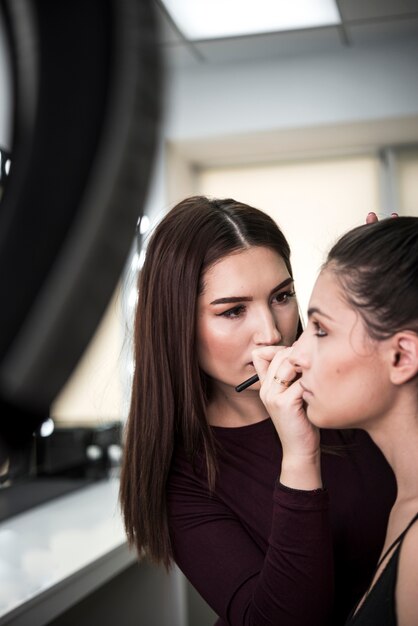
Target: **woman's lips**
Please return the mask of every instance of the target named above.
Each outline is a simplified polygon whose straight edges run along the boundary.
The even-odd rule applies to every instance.
[[[306,394],[313,395],[313,394],[299,379],[299,384],[300,384],[303,390],[303,393]]]

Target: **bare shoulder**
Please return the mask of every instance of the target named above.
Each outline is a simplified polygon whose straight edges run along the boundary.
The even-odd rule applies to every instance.
[[[396,601],[398,622],[400,626],[416,626],[418,623],[418,595],[417,591],[418,587],[418,519],[409,530],[404,539],[401,548],[399,561],[397,585],[396,590]]]

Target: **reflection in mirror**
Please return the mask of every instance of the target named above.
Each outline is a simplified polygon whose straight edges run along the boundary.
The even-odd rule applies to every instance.
[[[4,187],[6,183],[6,180],[9,174],[11,165],[11,157],[10,153],[0,146],[0,201],[3,194]]]
[[[6,180],[9,174],[11,162],[12,116],[13,107],[12,88],[11,67],[10,50],[3,15],[0,6],[0,110],[0,200],[1,200]]]

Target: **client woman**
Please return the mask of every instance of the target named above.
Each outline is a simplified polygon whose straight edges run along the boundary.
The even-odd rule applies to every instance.
[[[315,285],[310,301],[307,328],[292,349],[260,348],[253,353],[254,363],[263,382],[261,394],[281,438],[296,456],[311,459],[310,481],[327,484],[324,457],[320,468],[319,429],[363,429],[380,448],[393,469],[397,484],[397,498],[391,511],[381,555],[367,588],[352,612],[347,624],[355,626],[416,626],[418,622],[418,296],[418,218],[402,217],[351,230],[333,247]],[[360,515],[364,505],[363,493],[360,489],[352,516]]]

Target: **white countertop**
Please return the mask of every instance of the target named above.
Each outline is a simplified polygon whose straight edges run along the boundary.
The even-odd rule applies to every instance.
[[[126,539],[118,506],[119,480],[112,477],[53,500],[0,523],[0,624],[31,625],[46,623],[75,602],[135,561],[135,554],[127,550]]]

